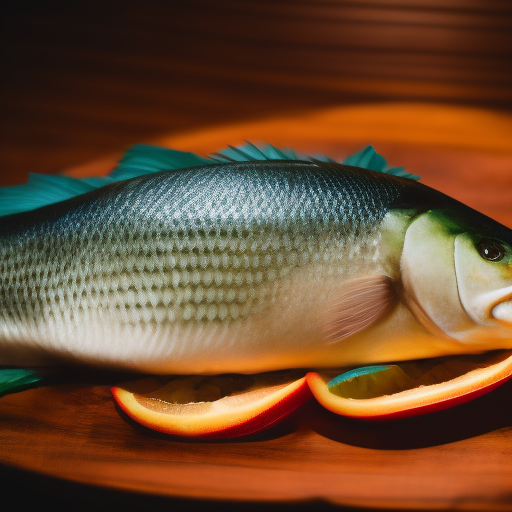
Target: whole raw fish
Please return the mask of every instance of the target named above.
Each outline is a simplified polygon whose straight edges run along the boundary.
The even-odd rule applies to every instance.
[[[339,164],[324,157],[308,157],[266,146],[259,148],[249,144],[204,158],[163,148],[134,146],[109,177],[79,180],[64,176],[32,177],[29,184],[0,190],[0,340],[0,364],[21,366],[63,363],[77,363],[155,373],[253,373],[285,368],[320,368],[424,358],[512,348],[512,230],[415,180],[401,169],[388,169],[384,160],[369,148]]]

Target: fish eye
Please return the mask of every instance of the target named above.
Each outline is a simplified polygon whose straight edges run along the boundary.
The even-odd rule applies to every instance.
[[[501,261],[504,257],[506,253],[506,250],[502,244],[494,240],[485,239],[478,242],[476,248],[481,257],[486,260],[494,262]]]

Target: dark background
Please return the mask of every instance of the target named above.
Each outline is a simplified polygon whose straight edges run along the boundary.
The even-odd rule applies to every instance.
[[[161,135],[230,122],[298,112],[310,108],[351,103],[390,100],[420,100],[489,107],[500,111],[512,109],[512,3],[507,0],[344,0],[156,1],[97,2],[92,0],[84,3],[7,1],[1,2],[2,72],[1,88],[0,185],[24,182],[28,172],[57,172]]]
[[[379,101],[419,101],[478,106],[500,111],[512,111],[512,3],[507,0],[418,0],[314,1],[236,0],[167,2],[145,1],[67,3],[7,1],[1,3],[0,186],[24,182],[28,172],[57,172],[156,137],[219,124],[290,114],[311,108]],[[59,481],[0,466],[3,503],[7,496],[33,497],[35,503],[82,509],[108,503],[121,509],[173,507],[179,509],[196,505],[193,501],[141,496]],[[253,509],[247,504],[219,504],[226,510]],[[319,509],[314,503],[299,508]],[[199,506],[216,506],[201,501]]]

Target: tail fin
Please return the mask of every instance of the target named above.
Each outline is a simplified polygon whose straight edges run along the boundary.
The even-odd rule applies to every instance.
[[[0,368],[0,397],[6,394],[24,390],[37,385],[43,378],[39,373],[33,370],[29,370],[18,368]]]

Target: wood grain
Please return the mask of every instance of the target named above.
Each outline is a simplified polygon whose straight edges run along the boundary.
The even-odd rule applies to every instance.
[[[307,109],[383,101],[414,101],[485,107],[499,112],[512,110],[512,3],[500,0],[372,0],[282,1],[273,0],[161,2],[157,0],[113,2],[88,1],[86,5],[50,1],[46,2],[10,2],[2,11],[2,79],[0,83],[0,185],[25,182],[28,172],[58,172],[110,152],[122,152],[131,144],[154,139],[164,133],[178,133],[208,126],[300,113]]]
[[[509,383],[492,394],[451,410],[425,417],[380,424],[353,421],[331,414],[312,400],[285,423],[266,434],[229,442],[194,442],[161,435],[133,423],[114,408],[105,376],[89,376],[82,381],[57,385],[3,397],[0,410],[2,450],[1,462],[64,478],[97,485],[162,495],[241,501],[298,502],[320,498],[328,502],[350,506],[401,509],[509,510],[512,503],[511,485],[512,477],[512,411],[508,405],[512,388]],[[110,376],[110,382],[116,382],[116,376]]]

